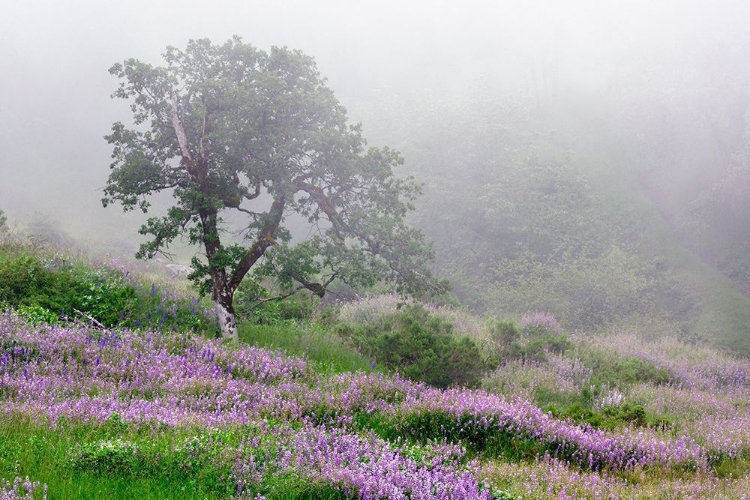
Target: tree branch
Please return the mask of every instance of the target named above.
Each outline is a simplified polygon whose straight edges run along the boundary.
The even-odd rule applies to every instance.
[[[283,215],[285,203],[285,198],[283,194],[274,200],[268,215],[268,219],[259,233],[255,242],[249,250],[243,254],[230,278],[228,286],[233,290],[237,288],[244,277],[252,267],[263,255],[268,247],[275,243],[274,236],[281,222]]]
[[[273,297],[263,299],[257,302],[253,307],[253,309],[263,304],[275,301],[280,301],[292,296],[293,295],[306,288],[303,284],[290,292]]]
[[[297,190],[301,190],[309,194],[323,212],[327,215],[338,238],[342,241],[346,238],[344,233],[348,233],[362,240],[368,246],[363,250],[375,255],[379,255],[381,251],[381,244],[362,232],[356,230],[344,222],[342,218],[331,201],[321,188],[304,182],[299,179],[294,179],[293,184]]]
[[[74,312],[88,319],[91,323],[92,324],[102,329],[107,329],[105,325],[104,325],[93,317],[77,309],[73,309]]]
[[[326,215],[329,219],[338,238],[341,240],[345,239],[343,232],[349,229],[341,219],[335,207],[324,193],[322,189],[303,181],[303,178],[298,178],[293,180],[293,185],[296,191],[303,191],[309,195]]]

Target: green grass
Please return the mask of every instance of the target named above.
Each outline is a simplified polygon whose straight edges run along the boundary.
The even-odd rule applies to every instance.
[[[108,423],[102,426],[79,424],[65,425],[52,428],[45,423],[34,422],[25,417],[14,416],[0,420],[0,475],[11,482],[15,476],[28,476],[48,486],[49,499],[122,499],[131,498],[172,499],[178,497],[186,499],[226,498],[230,492],[219,479],[218,472],[210,462],[188,470],[184,466],[184,456],[176,456],[173,445],[189,438],[191,432],[166,429],[157,430]],[[106,442],[120,442],[136,444],[143,452],[136,456],[131,453],[102,453],[94,460],[83,461],[80,456]],[[195,430],[196,435],[206,431]]]
[[[370,372],[374,370],[369,360],[363,356],[353,347],[345,343],[339,336],[322,326],[309,322],[302,325],[292,321],[284,321],[269,325],[263,325],[247,323],[238,325],[240,341],[251,345],[274,350],[279,349],[291,355],[304,357],[315,364],[321,371],[339,373],[350,371],[359,371]]]
[[[0,477],[10,482],[16,477],[29,477],[48,487],[48,499],[175,499],[197,500],[230,498],[237,493],[237,485],[230,475],[237,451],[244,437],[256,435],[258,429],[251,427],[238,427],[227,430],[181,429],[124,424],[115,416],[102,425],[64,422],[53,428],[45,422],[36,422],[26,417],[16,415],[0,420]],[[259,491],[269,499],[310,500],[344,500],[350,497],[330,485],[314,482],[291,473],[267,475],[260,484],[247,485],[251,499]]]

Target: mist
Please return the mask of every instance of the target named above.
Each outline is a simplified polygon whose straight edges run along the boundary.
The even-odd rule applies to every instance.
[[[188,39],[207,37],[218,43],[236,34],[262,49],[274,45],[300,48],[315,57],[320,69],[356,122],[364,118],[358,110],[376,104],[382,93],[416,95],[431,92],[444,96],[459,95],[480,77],[511,95],[523,95],[552,104],[572,98],[592,101],[616,84],[647,99],[683,82],[668,79],[679,76],[679,65],[688,73],[712,68],[688,67],[702,58],[727,56],[727,61],[713,60],[713,64],[740,73],[743,60],[735,47],[747,40],[742,24],[749,9],[741,2],[604,2],[280,2],[270,7],[266,2],[217,2],[209,8],[198,2],[128,2],[110,6],[91,1],[31,2],[8,1],[0,26],[3,42],[0,51],[4,77],[0,83],[0,106],[3,112],[0,198],[7,212],[21,218],[35,212],[53,215],[79,231],[93,224],[106,228],[117,214],[98,210],[99,189],[106,179],[109,150],[102,138],[113,121],[129,119],[126,105],[108,98],[118,83],[106,71],[113,64],[131,56],[158,65],[166,45],[184,46]],[[644,76],[640,81],[620,82],[617,75]],[[385,114],[375,118],[384,123],[399,117]]]
[[[312,55],[353,122],[363,122],[365,136],[373,145],[399,148],[407,158],[404,172],[425,183],[425,198],[413,220],[434,240],[453,226],[430,202],[451,188],[461,206],[450,212],[458,219],[476,204],[484,218],[470,238],[479,238],[493,219],[480,200],[493,198],[471,186],[499,183],[510,170],[488,165],[509,165],[535,155],[570,166],[571,174],[583,177],[596,195],[579,203],[601,213],[604,200],[621,199],[613,210],[622,213],[633,202],[641,220],[663,218],[663,230],[631,221],[597,253],[578,257],[599,258],[631,243],[648,259],[672,252],[669,241],[691,240],[690,252],[750,294],[750,265],[716,246],[732,241],[738,249],[747,244],[747,162],[750,158],[750,33],[746,28],[750,5],[742,1],[456,1],[422,2],[371,1],[195,2],[66,2],[6,0],[0,20],[0,111],[0,204],[12,227],[25,231],[51,230],[104,248],[116,246],[132,253],[140,240],[137,231],[145,216],[100,206],[112,150],[103,138],[115,121],[131,122],[128,104],[109,99],[118,82],[107,71],[112,64],[132,57],[158,66],[167,45],[184,48],[189,39],[208,38],[219,44],[236,34],[257,47],[288,46]],[[467,245],[437,240],[438,267],[452,269]],[[637,243],[635,234],[652,234],[652,244]],[[485,260],[517,259],[511,251]],[[170,201],[165,196],[154,206],[154,215]],[[553,310],[556,303],[542,302],[537,305]],[[448,186],[457,179],[467,188]]]

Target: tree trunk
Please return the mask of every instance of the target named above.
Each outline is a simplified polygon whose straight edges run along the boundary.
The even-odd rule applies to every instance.
[[[215,299],[215,309],[219,323],[222,337],[230,339],[236,342],[238,341],[238,332],[235,314],[232,303],[232,293],[223,292]]]

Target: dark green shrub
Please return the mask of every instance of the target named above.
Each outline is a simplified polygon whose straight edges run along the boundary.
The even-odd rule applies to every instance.
[[[305,320],[312,317],[314,301],[310,294],[301,294],[290,297],[279,302],[279,315],[282,320]]]
[[[420,305],[410,305],[386,317],[382,323],[357,326],[339,325],[338,332],[343,336],[352,339],[364,354],[373,358],[378,365],[383,365],[389,370],[398,372],[403,376],[411,380],[424,382],[433,386],[443,388],[455,385],[474,387],[478,385],[483,373],[489,366],[488,362],[482,357],[478,348],[472,340],[467,338],[458,339],[453,335],[453,324],[431,315]]]
[[[604,416],[630,424],[641,427],[646,426],[648,422],[646,410],[642,405],[625,402],[618,406],[607,407],[602,410]]]
[[[490,336],[494,344],[498,346],[508,346],[520,339],[521,333],[519,328],[515,323],[508,321],[498,321],[491,324],[489,329],[490,331]]]
[[[544,409],[553,414],[556,418],[567,419],[596,428],[611,430],[628,426],[643,427],[669,428],[672,424],[669,420],[654,414],[649,414],[642,405],[628,402],[623,403],[619,405],[606,407],[598,411],[591,408],[588,400],[582,399],[566,406],[547,405]]]
[[[137,301],[136,291],[132,286],[119,283],[115,277],[102,277],[101,281],[88,281],[85,292],[77,298],[77,309],[109,327],[115,326],[127,317],[131,317],[136,309]]]
[[[557,354],[562,354],[571,348],[573,344],[565,335],[559,334],[549,334],[544,340],[547,351]]]
[[[672,379],[669,370],[657,367],[653,362],[635,357],[629,357],[622,359],[613,359],[595,351],[588,351],[582,355],[582,362],[589,368],[593,369],[592,383],[602,386],[606,385],[615,386],[624,384],[649,383],[656,385],[668,384]]]
[[[555,417],[563,419],[570,419],[578,423],[587,424],[595,428],[601,428],[605,427],[605,417],[600,413],[585,407],[580,403],[576,403],[560,411],[557,410],[553,407],[549,407],[548,409]]]
[[[388,419],[370,416],[359,420],[358,425],[366,421],[367,426],[381,437],[390,441],[403,440],[414,443],[422,443],[446,441],[452,443],[460,443],[473,454],[482,454],[485,458],[498,457],[512,461],[533,458],[553,449],[543,442],[528,435],[510,430],[504,430],[491,426],[486,426],[473,415],[450,415],[443,411],[421,412],[407,413]]]

